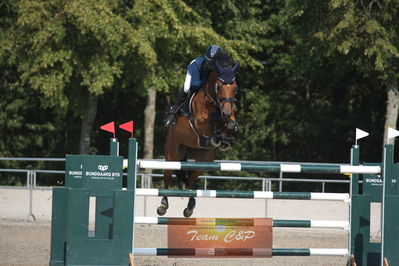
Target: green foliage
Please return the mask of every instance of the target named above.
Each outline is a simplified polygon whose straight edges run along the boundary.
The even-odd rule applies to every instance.
[[[396,1],[385,0],[379,1],[357,1],[359,2],[337,0],[333,0],[328,3],[328,9],[326,13],[328,24],[325,30],[317,33],[317,37],[322,40],[330,43],[331,49],[335,49],[343,54],[352,56],[354,63],[360,67],[364,68],[363,71],[368,72],[376,70],[383,79],[387,79],[390,73],[388,72],[397,72],[398,64],[392,64],[392,59],[399,57],[398,44],[398,26],[395,22],[398,14],[399,3]]]
[[[164,111],[182,85],[187,66],[193,58],[201,56],[208,45],[218,44],[230,53],[242,66],[238,76],[239,90],[236,116],[242,131],[234,135],[233,149],[226,153],[218,153],[218,159],[300,161],[349,162],[348,149],[353,142],[354,128],[358,127],[372,133],[362,147],[362,157],[370,161],[378,161],[385,111],[385,85],[397,76],[398,70],[399,25],[396,21],[399,11],[398,1],[385,0],[373,1],[328,0],[301,1],[289,0],[264,1],[256,0],[243,1],[141,0],[128,1],[90,0],[63,1],[59,0],[5,0],[0,3],[0,156],[14,156],[63,157],[65,153],[77,153],[79,144],[80,125],[90,94],[98,96],[98,111],[92,134],[93,153],[107,153],[109,135],[98,130],[99,126],[110,121],[124,122],[135,119],[136,136],[142,144],[146,90],[153,87],[158,91],[156,124],[155,157],[162,157],[165,129],[159,126],[164,118]],[[122,143],[127,136],[118,131]],[[220,186],[224,185],[212,180],[212,185]],[[123,143],[120,151],[126,152]]]
[[[237,120],[240,125],[240,132],[235,135],[234,149],[230,151],[226,157],[230,159],[239,160],[243,160],[240,158],[245,158],[248,160],[257,160],[259,157],[273,159],[272,149],[265,149],[265,146],[258,144],[261,143],[271,143],[269,138],[273,133],[273,127],[269,125],[272,122],[270,116],[271,103],[269,97],[266,95],[262,95],[262,92],[258,89],[253,89],[247,91],[242,97],[241,101],[244,103],[241,107]],[[239,136],[251,136],[251,138],[242,138]],[[270,148],[270,145],[266,146]]]

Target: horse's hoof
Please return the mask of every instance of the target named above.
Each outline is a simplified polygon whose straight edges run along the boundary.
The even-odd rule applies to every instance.
[[[158,215],[161,216],[165,215],[166,211],[167,213],[167,208],[163,205],[162,205],[158,207],[157,210]]]
[[[230,144],[226,144],[228,145],[224,144],[220,146],[220,150],[224,152],[225,151],[229,150],[230,148]]]
[[[217,141],[215,137],[211,137],[210,140],[211,144],[216,148],[220,146],[221,145],[221,141]]]
[[[189,210],[191,209],[185,208],[183,212],[185,218],[189,218],[193,213],[193,209]]]

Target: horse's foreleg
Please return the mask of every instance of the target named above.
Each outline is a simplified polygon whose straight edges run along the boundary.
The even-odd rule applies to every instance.
[[[222,135],[221,139],[222,137],[220,148],[221,151],[227,151],[229,148],[230,150],[232,135],[233,133],[239,131],[239,127],[237,122],[235,120],[231,120],[231,118],[228,123],[224,126],[221,135]]]
[[[226,131],[228,130],[224,130],[224,132],[222,132],[222,139],[220,147],[221,152],[222,151],[228,151],[226,150],[230,149],[230,145],[231,145],[230,143],[231,139],[230,134]]]
[[[158,215],[162,216],[166,213],[168,208],[169,208],[169,205],[167,196],[163,196],[162,201],[161,199],[161,204],[157,209],[157,211]],[[164,185],[165,189],[168,189],[171,182],[172,176],[172,171],[166,170],[164,174]]]
[[[219,127],[215,127],[214,132],[214,136],[211,136],[210,141],[211,143],[215,148],[220,146],[221,145],[222,137],[222,132],[220,128]]]

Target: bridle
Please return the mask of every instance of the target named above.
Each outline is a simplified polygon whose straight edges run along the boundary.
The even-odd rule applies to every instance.
[[[234,79],[232,83],[226,83],[221,80],[218,78],[221,83],[222,81],[222,86],[226,85],[227,86],[234,84],[236,84],[235,88],[234,89],[234,97],[218,97],[221,87],[218,82],[215,82],[214,91],[216,96],[215,99],[209,95],[208,90],[208,84],[206,84],[205,91],[206,96],[209,98],[213,105],[214,105],[220,109],[222,108],[225,103],[229,103],[234,104],[237,100],[235,97],[238,91],[238,87]]]

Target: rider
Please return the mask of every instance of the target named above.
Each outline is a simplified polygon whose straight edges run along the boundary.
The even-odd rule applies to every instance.
[[[178,94],[176,99],[176,103],[170,108],[168,116],[165,121],[165,126],[167,127],[173,124],[176,116],[180,109],[183,107],[182,111],[188,114],[188,105],[183,106],[185,101],[188,95],[191,95],[200,89],[206,81],[207,77],[209,73],[208,66],[214,64],[214,56],[221,48],[216,45],[212,45],[207,48],[204,56],[199,57],[195,59],[188,65],[184,85],[180,90]]]

